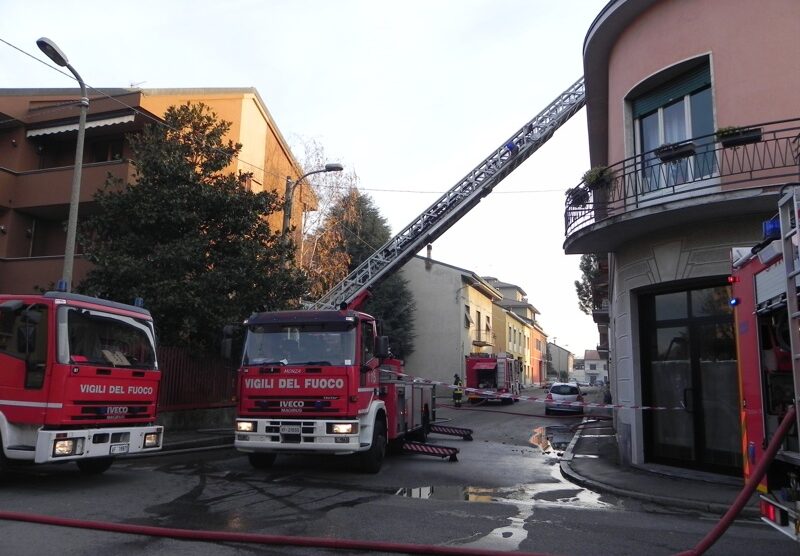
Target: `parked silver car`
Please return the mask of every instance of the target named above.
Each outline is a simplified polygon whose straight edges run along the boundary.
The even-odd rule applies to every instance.
[[[549,415],[553,413],[566,413],[583,414],[583,406],[576,404],[573,405],[572,402],[583,403],[583,396],[577,383],[557,383],[552,384],[546,397],[545,415]]]

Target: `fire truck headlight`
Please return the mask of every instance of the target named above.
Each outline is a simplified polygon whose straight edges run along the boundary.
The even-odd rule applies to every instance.
[[[255,432],[256,428],[256,423],[251,421],[236,421],[236,432],[243,432],[250,433]]]
[[[145,434],[144,439],[144,447],[147,448],[159,447],[159,434],[154,432]]]
[[[71,438],[67,439],[56,440],[53,449],[53,457],[60,457],[76,455],[81,455],[83,452],[84,440],[81,438]]]
[[[357,423],[329,423],[327,426],[328,430],[328,434],[354,434],[358,432],[358,427]]]

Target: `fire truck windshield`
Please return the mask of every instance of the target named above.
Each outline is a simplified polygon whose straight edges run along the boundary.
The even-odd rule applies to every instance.
[[[157,369],[155,350],[154,334],[150,322],[120,315],[71,307],[61,307],[58,311],[58,362],[66,364],[87,364],[148,369]]]
[[[328,323],[323,324],[291,325],[254,325],[249,327],[243,356],[243,365],[288,365],[293,364],[343,366],[355,364],[356,340],[356,330],[354,326],[345,327],[341,325],[333,326]]]

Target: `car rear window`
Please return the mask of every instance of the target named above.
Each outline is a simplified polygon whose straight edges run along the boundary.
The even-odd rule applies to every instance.
[[[580,392],[576,386],[564,385],[554,385],[551,389],[551,393],[562,395],[576,395]]]

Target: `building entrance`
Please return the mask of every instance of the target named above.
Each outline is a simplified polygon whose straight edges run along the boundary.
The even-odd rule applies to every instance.
[[[738,406],[739,395],[735,338],[729,285],[711,285],[683,290],[643,294],[639,296],[643,398],[644,404],[668,409],[644,412],[645,457],[647,461],[734,475],[741,474],[741,435]]]

